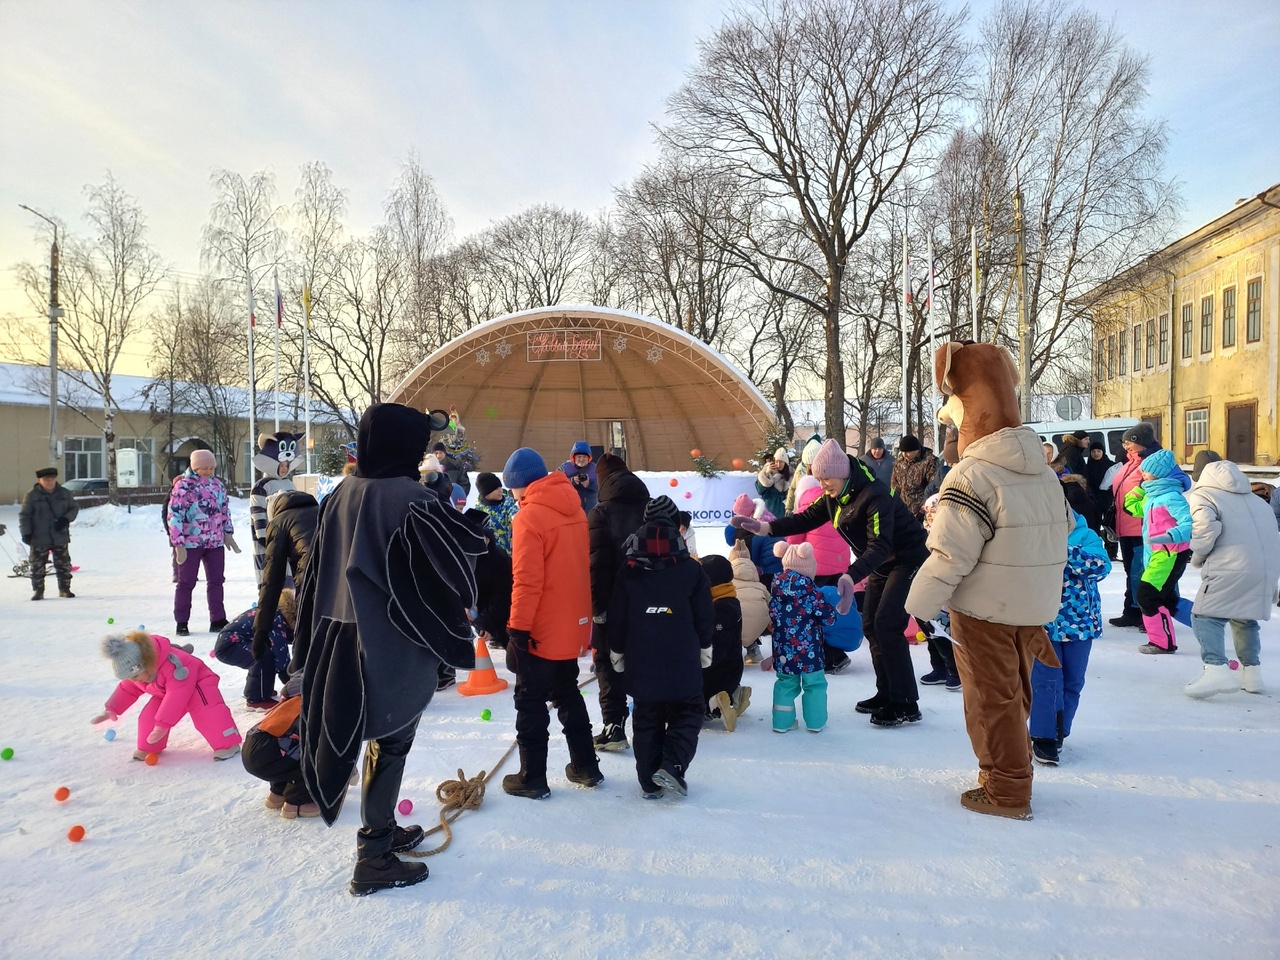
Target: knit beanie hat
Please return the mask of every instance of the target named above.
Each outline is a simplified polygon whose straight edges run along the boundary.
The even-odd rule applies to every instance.
[[[1157,478],[1163,478],[1169,476],[1178,468],[1171,452],[1166,449],[1162,449],[1142,459],[1140,468],[1142,472],[1148,473]]]
[[[591,458],[591,451],[589,443],[585,440],[574,442],[570,456],[585,455]]]
[[[609,475],[627,470],[626,461],[621,457],[605,451],[597,462],[596,473],[598,482],[602,482]]]
[[[678,509],[673,501],[664,495],[648,500],[643,513],[643,523],[648,524],[660,524],[669,526],[674,528],[678,526]]]
[[[1071,436],[1077,440],[1086,442],[1090,441],[1090,435],[1088,431],[1081,429],[1072,433]]]
[[[476,486],[479,496],[483,498],[501,488],[502,484],[500,479],[492,473],[488,472],[483,472],[477,475],[476,482]]]
[[[811,438],[805,445],[802,450],[801,457],[801,462],[807,467],[811,466],[814,458],[822,447],[822,441],[816,438]]]
[[[190,465],[192,469],[216,467],[216,458],[214,454],[211,450],[203,449],[199,449],[192,452],[189,459]]]
[[[753,516],[755,509],[755,502],[748,494],[742,493],[733,501],[732,511],[734,515],[745,517],[749,517]]]
[[[849,458],[837,440],[829,439],[822,444],[811,465],[810,472],[816,479],[847,479],[850,474]]]
[[[1102,450],[1105,454],[1106,450],[1105,446],[1100,440],[1095,440],[1090,443],[1089,447],[1090,453],[1094,450]]]
[[[784,462],[788,462],[789,459],[786,448],[780,447],[775,450],[773,457],[774,460]]]
[[[102,655],[112,661],[113,674],[119,680],[133,679],[142,668],[143,657],[141,647],[130,637],[120,634],[106,636],[102,643]]]
[[[821,489],[821,482],[814,476],[807,474],[798,480],[796,486],[796,501],[799,502],[800,497],[809,490],[814,488]]]
[[[453,482],[451,492],[452,503],[460,508],[465,502],[467,498],[467,492],[458,484]]]
[[[503,467],[502,475],[507,487],[511,489],[519,489],[527,487],[535,481],[546,477],[548,473],[545,462],[539,453],[529,447],[522,447],[512,453]]]
[[[773,549],[774,555],[781,558],[783,569],[787,571],[792,571],[811,578],[816,577],[816,560],[813,553],[812,545],[807,542],[802,542],[798,544],[789,544],[784,541],[775,542]]]
[[[1210,449],[1198,452],[1193,462],[1193,467],[1192,478],[1193,482],[1198,481],[1205,466],[1213,462],[1218,462],[1222,459],[1220,455]],[[1143,469],[1146,469],[1145,464],[1145,460]]]
[[[868,450],[885,449],[885,444],[882,437],[878,436],[870,440],[867,448]]]
[[[711,585],[716,586],[729,583],[733,580],[733,572],[732,565],[727,558],[716,554],[712,554],[702,558],[700,561]]]
[[[920,441],[912,435],[908,434],[903,436],[899,442],[899,451],[904,453],[918,451],[921,449]]]
[[[1135,426],[1130,428],[1123,433],[1122,440],[1136,443],[1144,447],[1149,446],[1155,442],[1155,436],[1154,429],[1150,423],[1143,421]]]

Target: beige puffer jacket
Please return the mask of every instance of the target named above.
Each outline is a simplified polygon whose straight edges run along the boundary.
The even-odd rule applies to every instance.
[[[755,566],[749,557],[731,557],[733,572],[733,584],[742,609],[742,643],[745,648],[770,629],[769,604],[769,591],[760,580]]]
[[[1013,626],[1039,626],[1055,620],[1060,608],[1068,535],[1073,525],[1060,483],[1045,462],[1041,441],[1030,428],[1004,428],[968,445],[959,463],[949,472],[940,489],[938,509],[928,537],[930,555],[917,574],[907,600],[907,610],[917,618],[934,619],[943,606],[981,620]]]

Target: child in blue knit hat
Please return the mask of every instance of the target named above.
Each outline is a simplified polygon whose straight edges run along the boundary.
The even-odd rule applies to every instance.
[[[1168,450],[1162,448],[1141,460],[1142,483],[1125,495],[1124,508],[1130,515],[1143,518],[1144,564],[1136,599],[1149,640],[1139,650],[1149,654],[1172,654],[1177,649],[1173,615],[1178,603],[1177,585],[1190,559],[1191,517],[1189,506],[1184,496],[1183,473]]]

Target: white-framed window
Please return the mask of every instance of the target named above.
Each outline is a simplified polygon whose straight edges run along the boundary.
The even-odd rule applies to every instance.
[[[104,457],[104,438],[100,435],[67,437],[64,443],[64,457],[65,479],[85,479],[105,477]]]
[[[1208,443],[1209,408],[1187,409],[1185,416],[1185,443],[1189,445],[1203,445]]]
[[[1251,343],[1261,341],[1262,331],[1261,316],[1262,278],[1248,280],[1247,288],[1246,313],[1246,340]]]
[[[138,450],[138,485],[143,486],[150,486],[155,484],[154,458],[155,440],[149,437],[117,437],[117,450],[134,449]]]
[[[1236,346],[1236,289],[1234,286],[1222,290],[1222,345],[1224,349]]]

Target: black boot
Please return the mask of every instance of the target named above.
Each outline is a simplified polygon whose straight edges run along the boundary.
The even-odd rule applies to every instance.
[[[69,584],[64,586],[60,586],[59,595],[62,598],[74,598],[75,594],[70,589]]]
[[[605,780],[599,768],[598,761],[594,761],[589,765],[580,766],[572,762],[566,765],[565,772],[566,776],[571,782],[587,788],[594,788]]]
[[[190,631],[188,627],[188,623],[184,621],[176,623],[176,629],[175,631],[178,636],[190,636]]]
[[[356,896],[363,896],[380,890],[414,885],[427,879],[429,872],[427,865],[420,861],[404,861],[389,853],[380,856],[358,859],[350,886],[350,892]]]
[[[862,714],[871,714],[889,702],[878,692],[870,698],[855,703],[855,711]]]
[[[228,626],[229,621],[225,618],[224,618],[210,622],[208,633],[217,633]]]
[[[670,761],[665,761],[660,769],[653,775],[652,782],[658,786],[671,791],[682,797],[687,795],[687,784],[683,775],[684,771],[683,767]]]
[[[521,769],[519,773],[507,775],[503,779],[503,790],[510,795],[534,799],[543,799],[551,795],[546,778],[547,743],[545,741],[540,744],[529,747],[520,745]]]
[[[31,598],[32,601],[44,600],[44,585],[43,581],[33,581],[33,594]]]

